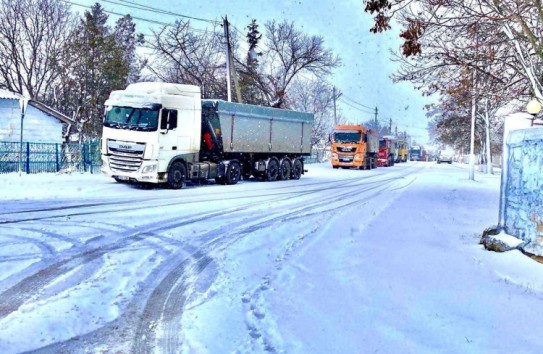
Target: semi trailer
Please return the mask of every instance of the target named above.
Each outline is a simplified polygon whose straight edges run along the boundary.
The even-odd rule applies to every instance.
[[[105,104],[101,152],[103,161],[102,172],[119,182],[164,183],[173,189],[183,188],[186,182],[212,180],[222,184],[236,184],[240,179],[253,177],[268,181],[299,179],[304,172],[304,157],[311,155],[311,135],[314,117],[309,113],[215,100],[201,100],[199,86],[176,84],[147,82],[129,85],[125,90],[113,91]]]
[[[377,132],[370,129],[366,129],[363,125],[335,125],[331,141],[332,145],[331,158],[331,163],[334,168],[347,168],[372,169],[377,166],[377,156],[379,140]]]

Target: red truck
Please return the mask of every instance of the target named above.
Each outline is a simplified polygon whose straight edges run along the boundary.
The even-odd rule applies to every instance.
[[[393,166],[396,159],[397,154],[398,154],[396,141],[396,137],[392,136],[384,136],[380,138],[379,143],[378,161],[378,166],[384,166],[386,167]]]

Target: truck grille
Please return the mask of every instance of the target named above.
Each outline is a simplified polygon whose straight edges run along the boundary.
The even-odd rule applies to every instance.
[[[338,152],[348,152],[355,153],[357,148],[353,146],[354,147],[348,147],[338,146],[337,148]]]
[[[120,142],[110,140],[108,144],[109,160],[109,167],[114,172],[137,172],[141,166],[143,159],[145,148],[145,144],[137,143],[123,144]]]

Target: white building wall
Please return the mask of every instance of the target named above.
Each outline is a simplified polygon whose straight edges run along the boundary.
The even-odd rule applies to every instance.
[[[63,124],[57,119],[28,104],[25,116],[23,130],[23,141],[29,142],[63,143],[62,134]],[[18,142],[20,138],[21,112],[19,106],[19,101],[14,99],[0,99],[0,141]]]

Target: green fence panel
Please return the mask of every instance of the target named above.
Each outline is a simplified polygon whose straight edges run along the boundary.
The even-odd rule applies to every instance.
[[[58,172],[63,171],[70,172],[75,171],[96,173],[99,172],[101,163],[100,150],[100,142],[80,144],[66,143],[62,144],[54,143],[45,143],[23,142],[22,150],[19,142],[0,142],[0,174],[5,173],[19,172],[19,161],[21,164],[21,171],[27,173],[35,173]]]

